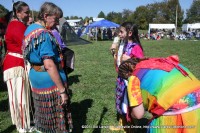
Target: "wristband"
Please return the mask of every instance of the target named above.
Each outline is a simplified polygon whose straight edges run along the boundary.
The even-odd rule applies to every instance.
[[[60,94],[66,94],[66,90],[65,87],[63,92],[60,92]]]

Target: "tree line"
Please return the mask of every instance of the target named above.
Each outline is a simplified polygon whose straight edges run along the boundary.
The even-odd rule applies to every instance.
[[[175,25],[176,19],[176,15],[177,17],[177,26],[180,27],[185,23],[195,23],[200,22],[200,0],[193,0],[192,4],[188,10],[186,10],[186,16],[184,16],[184,11],[181,7],[179,0],[164,0],[161,2],[157,2],[143,6],[140,6],[135,9],[135,11],[130,9],[125,9],[124,8],[122,12],[115,12],[113,11],[106,14],[102,11],[96,16],[99,18],[104,18],[106,19],[114,22],[120,24],[126,21],[130,21],[133,22],[139,26],[139,29],[147,29],[149,23],[174,23]],[[68,16],[64,17],[68,20],[69,19],[82,19],[84,23],[85,22],[94,19],[91,17],[86,16],[85,18],[84,18],[76,16]],[[0,7],[0,17],[7,12],[8,12],[7,8],[6,10],[1,4]],[[34,15],[34,20],[36,20],[38,12],[36,11],[32,11],[33,17]]]

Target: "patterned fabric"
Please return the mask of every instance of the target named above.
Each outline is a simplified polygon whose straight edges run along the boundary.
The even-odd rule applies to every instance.
[[[41,92],[41,91],[37,93],[33,92],[32,94],[34,98],[35,116],[35,120],[34,120],[37,130],[47,133],[64,132],[62,133],[72,132],[72,120],[70,111],[68,106],[69,106],[70,103],[64,106],[62,106],[58,103],[61,103],[61,99],[60,94],[58,90],[54,89],[55,90],[47,91],[49,90],[45,91]]]
[[[148,133],[200,133],[200,108],[197,109],[189,112],[188,112],[180,114],[167,116],[163,116],[156,118],[147,126],[148,128]]]
[[[123,111],[123,109],[122,105],[123,107],[123,102],[125,90],[127,87],[127,86],[124,79],[123,79],[119,77],[117,78],[116,87],[116,94],[115,92],[116,96],[116,108],[118,113],[120,114],[124,114],[126,111],[127,110]]]
[[[200,104],[199,95],[200,83],[188,69],[183,66],[179,64],[180,67],[186,71],[189,75],[189,77],[185,77],[179,70],[175,68],[168,72],[162,70],[156,69],[139,69],[135,75],[140,79],[141,83],[141,89],[149,93],[147,94],[145,98],[147,98],[149,102],[148,103],[148,110],[158,116],[161,115],[167,111],[168,109],[172,111],[172,110],[179,109],[183,109],[183,101],[185,105],[185,106],[189,107]]]
[[[181,68],[180,70],[175,67],[170,71],[167,71],[155,68],[141,68],[135,71],[134,74],[140,81],[140,87],[142,91],[142,96],[144,107],[150,112],[154,115],[152,120],[149,125],[148,132],[154,133],[167,132],[176,132],[174,133],[183,132],[199,132],[200,118],[200,81],[186,68],[183,65],[179,64],[177,66]],[[188,76],[181,72],[184,71],[188,74]],[[134,84],[138,85],[137,79]],[[176,127],[180,125],[180,128]],[[188,127],[192,125],[194,127]],[[194,117],[194,121],[192,120]],[[165,126],[169,126],[168,128]]]
[[[32,92],[34,101],[35,113],[35,125],[36,127],[39,131],[51,133],[52,132],[65,132],[63,133],[71,132],[72,128],[72,124],[71,115],[69,108],[69,103],[68,106],[62,106],[60,105],[61,99],[60,93],[59,93],[58,89],[55,84],[52,80],[48,73],[49,72],[43,71],[45,72],[40,72],[36,71],[32,68],[29,73],[29,77],[31,82],[32,88]],[[27,60],[32,64],[44,65],[43,64],[43,60],[49,58],[53,59],[56,64],[60,64],[62,60],[59,55],[61,51],[59,51],[59,46],[50,32],[45,29],[41,25],[35,24],[31,24],[27,29],[25,33],[24,46],[24,55]],[[67,83],[66,75],[65,75],[64,71],[59,69],[58,71],[62,80],[63,84]],[[41,80],[37,80],[39,76]]]
[[[134,76],[130,76],[128,80],[128,90],[127,88],[128,94],[129,106],[131,107],[136,106],[142,103],[142,96],[140,88],[140,82],[138,78]]]
[[[139,45],[140,44],[134,43],[128,43],[124,46],[124,50],[123,50],[125,54],[130,56],[131,58],[134,57],[140,58],[144,57],[143,51]]]

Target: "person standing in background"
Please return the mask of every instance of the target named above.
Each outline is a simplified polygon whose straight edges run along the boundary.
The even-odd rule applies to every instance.
[[[58,28],[59,26],[59,21],[63,21],[62,19],[63,15],[63,11],[59,8],[60,19],[56,23],[51,29],[51,31],[53,35],[56,39],[56,40],[58,43],[61,49],[63,57],[64,65],[64,70],[68,80],[68,74],[72,72],[74,70],[68,66],[72,66],[70,65],[69,65],[67,60],[71,59],[69,60],[73,61],[71,62],[74,63],[74,59],[75,57],[74,53],[71,49],[67,48],[66,44],[63,41],[58,29],[60,28]],[[65,22],[65,19],[64,20]]]
[[[30,88],[25,72],[25,68],[24,61],[22,54],[22,42],[24,37],[24,33],[26,29],[26,24],[28,21],[30,12],[29,7],[25,2],[19,1],[13,4],[13,17],[11,21],[9,23],[6,30],[5,37],[7,52],[4,59],[3,64],[3,78],[7,85],[9,97],[10,109],[11,114],[12,122],[16,127],[19,132],[28,132],[30,128],[30,119],[29,102],[30,94],[29,96]]]

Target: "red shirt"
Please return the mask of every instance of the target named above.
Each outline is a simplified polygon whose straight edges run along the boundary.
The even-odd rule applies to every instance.
[[[22,54],[22,44],[24,36],[24,33],[26,29],[26,27],[22,22],[15,20],[14,20],[10,22],[7,28],[6,35],[5,33],[5,38],[7,50],[7,52],[18,53],[18,54]],[[21,58],[12,56],[7,54],[4,60],[3,64],[3,68],[4,72],[5,70],[13,67],[20,66],[24,67],[24,60]]]

